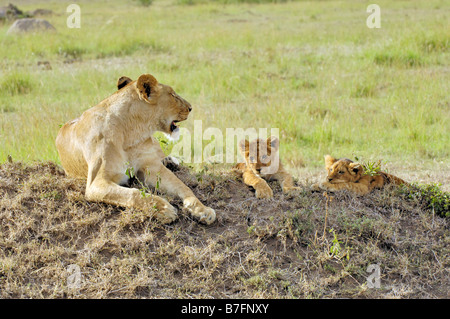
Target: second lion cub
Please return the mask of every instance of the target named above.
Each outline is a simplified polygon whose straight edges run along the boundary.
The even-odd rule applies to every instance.
[[[329,155],[325,155],[325,167],[327,171],[327,178],[324,182],[315,184],[312,186],[313,190],[321,190],[332,191],[347,190],[358,195],[366,195],[374,189],[377,188],[379,189],[388,184],[398,185],[407,184],[404,180],[390,174],[380,171],[373,175],[366,174],[363,165],[345,158],[341,159],[337,159]]]
[[[294,185],[292,176],[284,169],[278,157],[279,139],[273,136],[266,140],[262,139],[256,139],[250,142],[246,140],[242,140],[239,144],[239,149],[246,162],[242,163],[238,163],[233,169],[242,175],[244,183],[255,188],[255,194],[257,198],[273,198],[273,192],[265,180],[279,180],[284,193],[297,189]]]

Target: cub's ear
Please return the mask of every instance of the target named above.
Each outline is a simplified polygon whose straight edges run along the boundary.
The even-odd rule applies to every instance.
[[[349,172],[353,175],[355,175],[359,173],[362,169],[362,168],[361,164],[357,163],[350,163],[349,166]]]
[[[151,97],[151,96],[157,89],[158,82],[152,75],[148,74],[143,74],[138,78],[136,86],[139,93],[141,97],[148,101]]]
[[[328,170],[337,160],[333,157],[329,155],[325,155],[324,157],[325,161],[325,168]]]
[[[277,137],[273,136],[272,136],[267,139],[267,145],[270,145],[272,151],[277,151],[279,148],[279,139]]]
[[[241,140],[239,143],[239,149],[241,153],[244,153],[249,150],[249,141],[247,140]]]
[[[127,76],[123,76],[118,79],[117,86],[118,90],[119,90],[127,85],[133,81],[128,77]]]

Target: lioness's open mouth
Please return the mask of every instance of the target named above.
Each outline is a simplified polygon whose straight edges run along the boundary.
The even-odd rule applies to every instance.
[[[180,122],[175,120],[173,122],[172,120],[170,127],[170,131],[173,132],[177,129],[178,129],[178,125],[177,127],[176,123]]]

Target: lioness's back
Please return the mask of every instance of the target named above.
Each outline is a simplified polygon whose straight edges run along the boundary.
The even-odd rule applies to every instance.
[[[87,178],[88,166],[80,148],[79,148],[75,142],[66,136],[69,135],[69,131],[72,130],[73,126],[77,124],[78,119],[65,123],[61,128],[56,139],[56,146],[61,159],[61,163],[67,175],[74,177]]]

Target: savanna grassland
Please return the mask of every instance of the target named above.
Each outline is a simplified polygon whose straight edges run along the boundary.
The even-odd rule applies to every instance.
[[[368,1],[290,1],[278,3],[244,3],[240,1],[198,1],[156,0],[146,7],[138,1],[77,1],[81,9],[81,29],[71,29],[66,27],[68,1],[29,1],[15,2],[22,10],[51,9],[54,14],[43,17],[53,24],[58,32],[12,35],[5,34],[13,21],[0,21],[0,253],[0,298],[285,298],[449,298],[449,236],[448,217],[450,181],[450,64],[450,8],[447,1],[376,1],[381,8],[381,29],[369,29],[366,25]],[[180,219],[172,225],[159,225],[145,212],[84,201],[84,182],[66,177],[61,168],[54,142],[59,127],[115,91],[117,79],[124,74],[135,79],[143,73],[151,73],[161,82],[170,85],[193,105],[193,112],[182,126],[193,132],[193,120],[202,120],[202,128],[280,128],[280,156],[302,190],[293,195],[283,195],[277,183],[270,184],[275,194],[274,200],[258,200],[247,186],[229,172],[230,164],[183,165],[176,173],[200,199],[217,211],[217,223],[205,227],[180,212]],[[311,193],[309,185],[324,177],[323,156],[328,153],[338,157],[361,158],[367,161],[382,160],[383,169],[420,186],[383,189],[359,199],[348,194]],[[81,284],[74,289],[67,286],[68,265],[78,265],[82,274]],[[380,265],[381,288],[367,287],[368,265]],[[181,210],[181,200],[170,197],[170,202]]]

